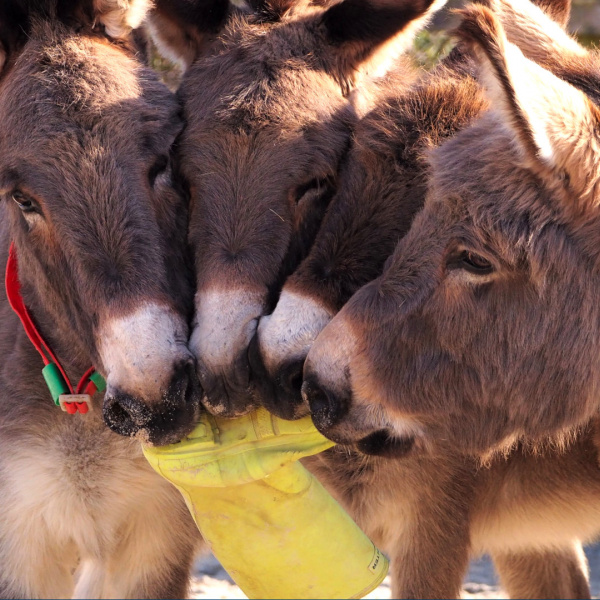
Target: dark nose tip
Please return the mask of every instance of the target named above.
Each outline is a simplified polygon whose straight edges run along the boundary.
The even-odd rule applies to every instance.
[[[170,400],[179,405],[185,405],[193,403],[200,403],[202,392],[201,385],[196,372],[196,367],[194,361],[187,361],[176,368],[172,378],[166,395],[167,401]]]
[[[297,402],[301,402],[301,390],[303,382],[303,360],[295,360],[283,366],[277,379],[283,391]]]
[[[322,433],[330,429],[340,422],[348,412],[349,403],[343,399],[338,397],[332,392],[322,387],[313,377],[305,380],[302,386],[302,396],[309,404],[314,424]]]
[[[247,348],[245,348],[230,365],[220,370],[214,370],[207,366],[200,357],[197,362],[197,372],[204,394],[202,401],[209,412],[217,416],[230,417],[236,417],[247,413],[255,407],[250,387],[250,367],[247,354]]]
[[[148,407],[139,399],[123,393],[118,393],[111,395],[107,395],[104,401],[103,414],[105,422],[112,430],[121,435],[128,436],[133,436],[141,429],[150,423],[152,419],[152,414]]]
[[[104,399],[103,414],[104,419],[109,428],[120,435],[133,436],[141,430],[145,431],[149,442],[160,445],[177,441],[189,432],[195,424],[199,411],[202,390],[195,371],[194,361],[185,361],[175,366],[167,389],[161,393],[159,389],[156,390],[156,398],[139,398],[118,390],[114,392],[108,392]]]
[[[302,410],[302,399],[300,393],[302,381],[302,361],[288,369],[284,368],[279,376],[272,379],[264,364],[258,342],[258,338],[256,334],[249,344],[248,355],[251,370],[252,390],[257,403],[263,406],[270,412],[284,419],[295,420],[306,414],[307,410]]]

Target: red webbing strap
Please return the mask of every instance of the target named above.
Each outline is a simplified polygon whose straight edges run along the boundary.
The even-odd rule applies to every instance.
[[[39,333],[21,295],[21,286],[18,274],[18,263],[14,243],[11,243],[6,270],[5,284],[7,296],[10,305],[19,318],[27,336],[42,358],[45,365],[54,363],[60,371],[71,394],[87,394],[92,396],[97,392],[97,387],[90,377],[95,371],[94,367],[89,368],[79,382],[75,391],[65,371],[57,358]],[[69,414],[79,412],[83,414],[87,413],[89,408],[85,402],[80,403],[74,402],[64,404]]]
[[[18,262],[14,243],[11,243],[6,271],[6,290],[9,303],[12,308],[18,316],[29,339],[40,355],[45,365],[54,362],[57,366],[64,378],[71,393],[75,393],[67,375],[62,366],[50,348],[45,342],[39,333],[24,303],[21,293],[21,286],[18,274]]]

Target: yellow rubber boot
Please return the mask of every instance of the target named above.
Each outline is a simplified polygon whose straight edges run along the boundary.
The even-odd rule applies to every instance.
[[[279,419],[262,408],[253,413],[236,419],[217,419],[207,414],[192,433],[180,443],[162,447],[143,447],[144,454],[154,469],[180,490],[199,529],[224,567],[249,598],[361,598],[379,585],[387,573],[388,561],[314,477],[298,462],[300,458],[318,453],[334,445],[317,431],[309,416],[294,422]]]

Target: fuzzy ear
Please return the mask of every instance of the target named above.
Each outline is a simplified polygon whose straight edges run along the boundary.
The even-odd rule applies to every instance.
[[[229,0],[155,0],[155,10],[151,12],[147,21],[147,26],[153,40],[161,53],[167,58],[181,66],[184,70],[192,64],[196,58],[202,54],[211,41],[218,33],[224,25],[230,10]]]
[[[528,0],[476,0],[477,2],[490,8],[500,20],[506,32],[508,39],[519,47],[527,57],[555,73],[561,76],[564,70],[568,68],[570,62],[578,63],[579,59],[588,57],[588,51],[569,35],[564,29],[570,14],[570,0],[537,0],[538,7]]]
[[[0,78],[11,60],[20,50],[26,42],[29,29],[29,11],[28,4],[21,0],[2,0],[0,3]]]
[[[279,21],[285,16],[288,11],[302,3],[297,0],[248,0],[248,3],[252,11],[258,16],[259,20],[266,22],[275,22]]]
[[[380,64],[388,62],[399,54],[406,51],[411,45],[417,32],[425,26],[433,14],[445,4],[447,0],[344,0],[325,11],[322,20],[329,46],[333,48],[343,78],[351,78],[354,72],[368,64],[370,70],[376,72]]]
[[[464,17],[457,34],[466,42],[471,45],[481,66],[481,76],[494,109],[498,110],[504,122],[514,134],[516,142],[528,164],[548,180],[563,181],[582,203],[593,200],[600,178],[600,111],[585,94],[524,56],[518,47],[508,42],[501,23],[490,10],[482,6],[473,6],[459,13]]]

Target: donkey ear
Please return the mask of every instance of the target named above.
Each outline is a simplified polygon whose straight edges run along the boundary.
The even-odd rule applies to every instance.
[[[537,6],[528,0],[476,0],[477,2],[490,8],[502,23],[509,41],[517,45],[527,57],[560,76],[569,69],[569,63],[578,63],[579,59],[587,57],[589,52],[570,36],[564,29],[570,15],[570,0],[537,0]]]
[[[351,78],[354,72],[364,64],[388,60],[390,52],[396,55],[408,49],[412,43],[416,33],[426,25],[431,16],[445,4],[447,0],[344,0],[328,9],[321,18],[330,47],[334,47],[342,78]]]
[[[155,0],[155,9],[149,16],[147,24],[151,37],[162,54],[185,69],[191,65],[197,57],[201,55],[214,37],[219,33],[225,23],[230,10],[229,0]]]
[[[124,38],[128,36],[132,30],[140,26],[145,19],[152,6],[152,0],[93,0],[93,6],[94,16],[96,20],[104,25],[107,35],[115,39]]]
[[[269,22],[276,22],[281,20],[287,12],[293,8],[303,4],[297,0],[248,0],[249,7],[257,15],[259,20]]]
[[[514,134],[516,142],[528,164],[546,178],[568,182],[570,187],[582,201],[594,193],[600,178],[600,111],[585,94],[524,56],[518,47],[508,42],[501,24],[490,10],[481,6],[473,6],[460,12],[463,20],[458,30],[459,37],[472,46],[481,67],[481,77],[490,97],[492,107],[499,111],[503,121]]]
[[[29,18],[28,9],[26,3],[18,0],[3,0],[0,3],[0,78],[6,67],[10,61],[26,43],[29,26]]]

